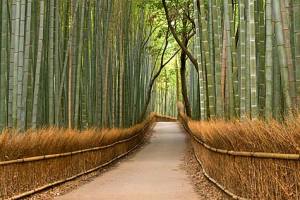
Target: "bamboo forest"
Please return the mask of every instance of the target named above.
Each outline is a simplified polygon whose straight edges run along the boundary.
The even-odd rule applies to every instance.
[[[257,199],[262,200],[300,200],[300,15],[300,0],[64,0],[0,0],[0,199],[91,199],[197,200]]]

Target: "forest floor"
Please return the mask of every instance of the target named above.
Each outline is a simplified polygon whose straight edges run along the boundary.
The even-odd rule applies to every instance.
[[[229,198],[224,194],[205,178],[196,160],[193,155],[191,146],[179,123],[169,122],[157,123],[151,134],[152,136],[147,144],[130,156],[113,166],[108,168],[81,178],[45,192],[39,195],[33,196],[29,199],[45,199],[72,200],[80,199],[89,200],[99,199],[104,200],[165,200],[224,200]]]

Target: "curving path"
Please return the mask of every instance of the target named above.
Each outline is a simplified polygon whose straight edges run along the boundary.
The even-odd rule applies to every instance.
[[[153,130],[154,132],[150,142],[133,157],[124,161],[117,167],[105,173],[101,176],[77,189],[56,199],[63,200],[118,200],[184,200],[182,199],[195,200],[200,198],[194,189],[193,186],[185,172],[181,167],[186,148],[185,135],[179,124],[170,122],[160,122],[162,123],[157,123]]]

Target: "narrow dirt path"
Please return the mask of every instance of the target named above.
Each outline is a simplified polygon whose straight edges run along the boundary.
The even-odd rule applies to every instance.
[[[164,123],[157,123],[154,129],[153,137],[151,139],[150,143],[141,150],[133,157],[123,162],[116,168],[105,173],[91,182],[86,184],[75,190],[63,196],[56,198],[59,200],[74,200],[78,199],[91,200],[97,199],[106,200],[142,200],[181,200],[185,199],[192,200],[202,199],[194,189],[194,187],[182,166],[186,149],[185,134],[178,123],[166,122]]]

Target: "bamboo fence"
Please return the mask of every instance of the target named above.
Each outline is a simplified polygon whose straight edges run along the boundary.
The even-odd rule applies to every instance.
[[[57,154],[45,155],[0,162],[0,199],[20,199],[46,189],[66,182],[88,173],[95,171],[110,164],[133,151],[140,145],[142,144],[145,138],[145,134],[152,125],[152,119],[142,129],[132,134],[132,136],[126,139],[121,140],[108,145],[76,151]]]
[[[182,112],[180,115],[180,120],[184,128],[192,139],[192,143],[194,154],[206,177],[220,189],[234,199],[279,199],[300,199],[300,156],[297,154],[287,154],[275,153],[257,152],[229,151],[212,147],[199,139],[189,128],[188,123],[188,119]]]

